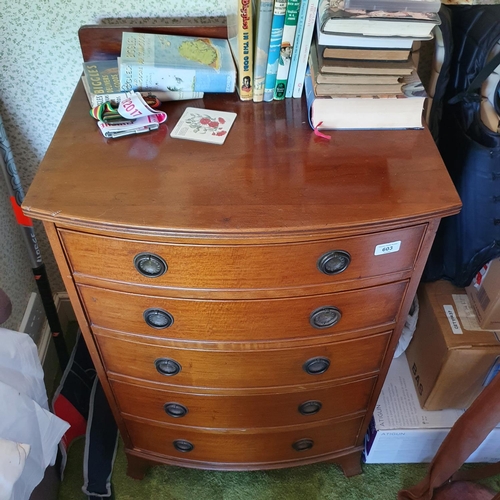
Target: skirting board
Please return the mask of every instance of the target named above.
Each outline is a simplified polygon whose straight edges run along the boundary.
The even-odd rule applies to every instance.
[[[52,398],[55,388],[55,382],[61,374],[60,370],[60,366],[52,336],[47,320],[44,326],[42,335],[38,344],[38,353],[44,372],[44,380],[49,400]],[[71,351],[74,342],[74,338],[69,339],[67,335],[69,322],[77,321],[67,294],[68,293],[61,292],[54,294],[54,299],[60,322],[63,332],[65,332],[65,339],[68,350]]]
[[[63,332],[67,330],[68,324],[72,321],[77,321],[70,303],[68,294],[63,292],[58,293],[54,294],[54,302],[56,307]],[[46,320],[43,328],[43,332],[38,347],[38,354],[43,367],[47,354],[52,336],[47,320]]]

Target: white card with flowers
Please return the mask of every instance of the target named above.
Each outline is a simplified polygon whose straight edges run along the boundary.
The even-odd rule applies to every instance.
[[[172,131],[170,135],[174,138],[191,140],[211,143],[216,144],[223,144],[232,125],[236,117],[236,113],[204,109],[191,107],[187,107]]]

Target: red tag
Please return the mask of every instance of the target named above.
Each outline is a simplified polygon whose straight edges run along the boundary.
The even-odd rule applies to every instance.
[[[27,226],[29,227],[33,226],[32,220],[28,217],[24,215],[20,206],[18,205],[14,196],[11,196],[10,199],[13,209],[15,217],[18,223],[19,224],[23,226]]]

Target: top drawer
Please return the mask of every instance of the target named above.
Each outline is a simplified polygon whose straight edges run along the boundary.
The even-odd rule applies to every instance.
[[[285,288],[299,286],[328,284],[380,276],[412,269],[426,225],[359,236],[303,243],[255,245],[188,245],[151,242],[101,236],[60,229],[59,233],[76,280],[84,276],[102,278],[119,282],[157,287],[203,289],[220,289]]]

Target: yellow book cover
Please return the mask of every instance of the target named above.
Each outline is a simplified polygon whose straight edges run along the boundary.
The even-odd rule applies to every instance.
[[[237,68],[237,89],[241,100],[252,100],[253,94],[253,23],[252,0],[227,0],[227,27],[228,37],[231,49]]]

